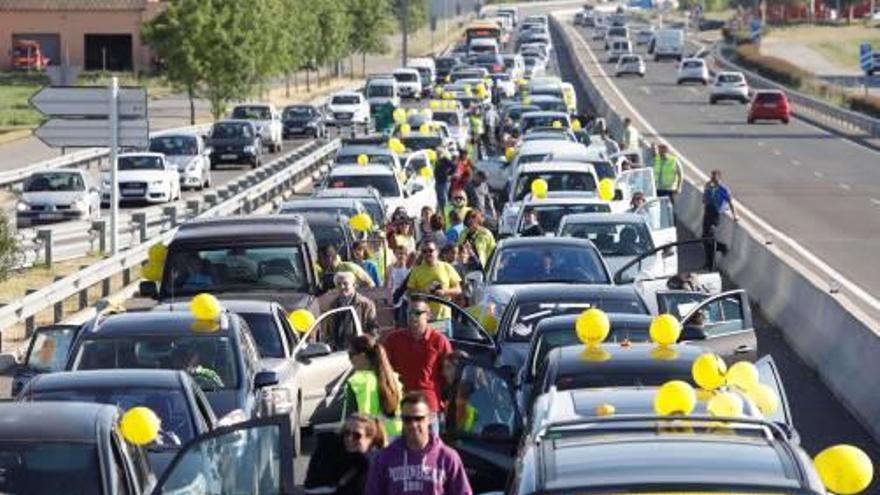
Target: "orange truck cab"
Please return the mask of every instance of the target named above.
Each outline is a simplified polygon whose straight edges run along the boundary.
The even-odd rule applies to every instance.
[[[43,55],[40,43],[32,40],[16,40],[13,49],[12,66],[16,69],[32,69],[43,70],[49,63],[49,58]]]

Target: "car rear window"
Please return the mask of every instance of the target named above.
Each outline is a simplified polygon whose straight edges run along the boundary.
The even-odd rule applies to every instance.
[[[756,100],[760,102],[778,102],[784,100],[784,95],[781,93],[757,93]]]
[[[728,74],[726,75],[720,75],[717,80],[722,83],[737,83],[743,81],[742,75]]]
[[[688,62],[684,62],[683,65],[684,68],[692,69],[701,68],[704,66],[703,62],[697,61],[690,61]]]

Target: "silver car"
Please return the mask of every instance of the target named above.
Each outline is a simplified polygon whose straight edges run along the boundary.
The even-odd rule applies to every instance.
[[[34,173],[23,183],[20,196],[16,206],[16,219],[19,228],[62,221],[95,218],[100,217],[100,195],[97,189],[91,186],[88,178],[83,170],[70,168],[62,168],[48,171]]]

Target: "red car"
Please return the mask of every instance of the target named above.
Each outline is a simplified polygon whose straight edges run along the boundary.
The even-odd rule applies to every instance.
[[[791,108],[787,98],[784,92],[776,90],[763,90],[755,92],[749,107],[747,120],[750,125],[757,120],[780,120],[785,124],[789,123],[791,112]]]

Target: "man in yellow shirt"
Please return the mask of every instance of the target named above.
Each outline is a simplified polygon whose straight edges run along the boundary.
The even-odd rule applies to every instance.
[[[410,294],[415,293],[427,293],[450,300],[461,294],[461,278],[453,266],[439,259],[439,251],[436,244],[430,240],[422,242],[421,249],[421,262],[412,268],[409,274],[407,285],[407,290]],[[451,312],[448,307],[431,302],[430,306],[435,320],[451,319]]]

